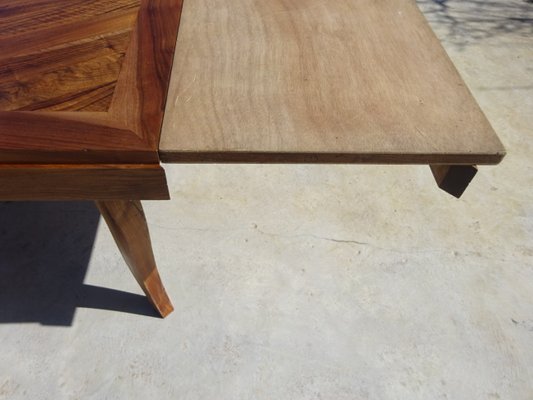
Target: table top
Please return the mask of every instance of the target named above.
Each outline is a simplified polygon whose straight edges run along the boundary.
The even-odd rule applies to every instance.
[[[288,2],[283,0],[189,0],[184,3],[160,145],[160,158],[166,162],[312,162],[476,164],[494,164],[501,160],[505,151],[495,133],[413,0],[305,0]]]
[[[0,0],[0,163],[93,164],[159,163],[158,146],[170,72],[182,6],[182,0]]]
[[[0,163],[87,164],[119,164],[173,162],[307,162],[485,164],[499,163],[505,153],[502,145],[413,0],[304,0],[289,2],[282,0],[185,0],[178,39],[182,0],[0,0]],[[169,97],[164,108],[170,78]]]

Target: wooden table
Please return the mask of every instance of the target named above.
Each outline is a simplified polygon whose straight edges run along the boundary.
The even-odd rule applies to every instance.
[[[0,0],[0,200],[95,200],[129,266],[150,301],[163,317],[173,310],[159,277],[140,200],[169,199],[168,189],[161,163],[322,163],[429,164],[440,187],[459,198],[475,174],[475,165],[500,163],[505,150],[413,0],[266,0],[184,0],[155,0]]]

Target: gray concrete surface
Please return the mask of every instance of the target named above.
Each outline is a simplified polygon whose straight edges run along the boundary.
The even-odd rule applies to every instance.
[[[419,2],[457,66],[508,149],[508,156],[500,166],[483,168],[460,201],[436,189],[428,167],[346,166],[167,166],[173,201],[145,203],[160,270],[177,310],[166,320],[155,319],[116,249],[109,232],[90,203],[0,203],[0,399],[498,399],[533,400],[533,4],[521,1],[423,1]]]

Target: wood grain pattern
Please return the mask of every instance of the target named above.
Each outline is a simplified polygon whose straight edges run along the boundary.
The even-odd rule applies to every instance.
[[[165,317],[173,311],[173,307],[163,285],[157,269],[152,247],[145,215],[140,201],[98,201],[96,204],[105,220],[128,266],[147,297],[161,316]]]
[[[147,163],[158,163],[157,154],[147,148],[145,141],[123,126],[106,113],[83,113],[27,112],[6,112],[0,111],[0,141],[4,150],[0,153],[0,162],[36,162],[63,163],[90,163],[96,160],[106,163],[128,163],[132,162]],[[42,135],[45,131],[62,133],[55,135]]]
[[[159,163],[158,144],[177,32],[181,14],[182,0],[24,0],[10,1],[0,0],[0,163]]]
[[[0,110],[62,110],[79,111],[88,109],[92,111],[106,111],[109,107],[121,66],[137,16],[140,0],[98,1],[74,1],[57,0],[30,2],[24,1],[0,3],[0,42],[6,50],[0,53]],[[93,26],[100,21],[110,22],[110,13],[115,23],[109,23],[106,28],[99,31],[92,30],[85,25]],[[16,55],[8,48],[16,46]],[[101,91],[106,85],[108,90]]]
[[[197,0],[185,2],[160,147],[160,158],[166,162],[305,162],[481,164],[496,164],[504,157],[504,148],[413,0],[269,0]]]
[[[158,165],[144,165],[140,164],[124,165],[72,165],[50,164],[46,165],[10,164],[0,164],[0,200],[16,201],[21,200],[111,200],[115,199],[162,200],[169,200],[169,195],[164,170]]]
[[[181,16],[182,0],[153,0],[142,2],[135,31],[131,38],[129,49],[111,106],[110,113],[138,135],[144,139],[150,148],[157,150],[159,145],[161,127],[164,114],[176,40]]]

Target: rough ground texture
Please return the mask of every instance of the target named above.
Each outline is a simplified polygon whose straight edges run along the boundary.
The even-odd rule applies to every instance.
[[[145,203],[160,270],[177,310],[166,320],[155,319],[91,203],[0,203],[0,399],[335,399],[500,399],[527,400],[533,398],[533,4],[519,0],[495,1],[423,1],[419,3],[509,152],[501,166],[482,168],[462,199],[458,201],[437,189],[428,167],[322,166],[167,166],[173,201]]]

